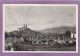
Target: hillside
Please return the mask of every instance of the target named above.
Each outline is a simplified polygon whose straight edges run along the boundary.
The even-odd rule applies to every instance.
[[[39,30],[39,32],[44,33],[54,33],[61,34],[67,32],[65,31],[69,31],[75,33],[76,33],[76,27],[59,27],[55,28],[48,28],[43,30]]]

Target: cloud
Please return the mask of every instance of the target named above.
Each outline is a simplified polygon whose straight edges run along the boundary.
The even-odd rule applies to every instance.
[[[53,20],[49,21],[46,23],[55,23],[55,21]]]
[[[4,25],[7,27],[18,26],[23,26],[25,24],[12,24],[8,25]],[[27,22],[28,27],[29,25],[33,25],[34,24],[28,23]]]
[[[75,26],[76,24],[76,7],[74,6],[6,6],[5,9],[5,22],[6,30],[10,31],[13,30],[14,27],[15,31],[18,27],[21,27],[25,24],[27,24],[29,28],[33,29],[34,30],[40,30],[53,27],[58,27],[63,25],[68,26]]]

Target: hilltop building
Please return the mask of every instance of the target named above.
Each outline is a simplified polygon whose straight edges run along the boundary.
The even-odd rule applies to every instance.
[[[18,31],[25,30],[29,29],[27,28],[27,24],[24,24],[23,27],[19,28],[18,27]]]

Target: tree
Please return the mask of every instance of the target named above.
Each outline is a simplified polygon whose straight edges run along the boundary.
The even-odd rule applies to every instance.
[[[9,32],[9,37],[14,37],[16,36],[12,33],[14,32]]]
[[[70,31],[66,31],[65,34],[66,36],[70,36],[71,35]]]
[[[8,33],[6,31],[5,33],[5,37],[8,37]]]

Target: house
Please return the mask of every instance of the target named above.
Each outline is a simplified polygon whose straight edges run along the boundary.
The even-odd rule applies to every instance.
[[[75,33],[71,33],[71,38],[76,38],[76,34]]]

